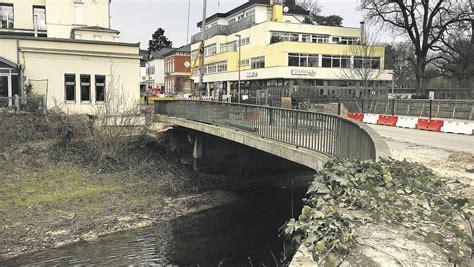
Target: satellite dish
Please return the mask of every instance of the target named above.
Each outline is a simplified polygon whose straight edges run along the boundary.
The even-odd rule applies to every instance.
[[[189,61],[185,61],[184,64],[185,67],[188,68],[191,66],[191,65]]]
[[[289,7],[287,6],[286,5],[283,9],[284,14],[285,13],[289,12]]]

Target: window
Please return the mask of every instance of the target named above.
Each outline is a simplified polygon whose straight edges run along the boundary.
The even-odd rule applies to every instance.
[[[368,68],[375,69],[380,69],[381,66],[380,62],[380,58],[368,58],[358,57],[354,57],[354,68],[361,68],[370,69]]]
[[[319,55],[315,54],[289,54],[288,63],[289,66],[310,67],[319,67]]]
[[[91,100],[90,97],[91,78],[90,75],[80,75],[81,101],[88,102]]]
[[[101,75],[96,75],[95,78],[95,98],[96,102],[104,102],[105,100],[106,89],[105,84],[106,79],[105,76]]]
[[[329,43],[329,36],[327,35],[312,35],[311,37],[311,41],[314,43]]]
[[[208,56],[213,55],[217,53],[217,48],[216,44],[211,44],[213,45],[210,45],[204,48],[204,56]]]
[[[299,41],[299,35],[298,33],[280,32],[272,32],[271,35],[271,43],[275,43],[279,42],[288,41],[296,42]]]
[[[236,43],[237,43],[235,40],[234,42],[230,42],[225,44],[222,44],[220,47],[220,52],[223,53],[228,52],[232,52],[236,51]]]
[[[250,37],[245,37],[247,38],[241,38],[241,45],[240,43],[241,46],[246,45],[250,43]]]
[[[74,24],[79,25],[85,25],[85,12],[84,3],[83,3],[76,1],[75,0],[74,7]]]
[[[66,101],[75,101],[75,93],[76,89],[75,76],[74,74],[65,74],[65,95]]]
[[[14,15],[13,4],[5,4],[1,3],[0,6],[0,16],[1,28],[14,28]]]
[[[241,60],[241,66],[249,66],[250,64],[250,60],[248,59],[243,59],[245,60]]]
[[[322,67],[333,68],[350,68],[351,63],[350,62],[350,57],[348,56],[339,56],[323,55],[322,63]]]
[[[46,30],[46,8],[43,6],[33,6],[33,19],[34,23],[36,20],[36,26],[38,30]]]
[[[343,44],[354,45],[359,43],[359,38],[355,37],[341,37],[340,40],[340,44]]]
[[[229,24],[233,23],[237,20],[234,18],[229,20]]]
[[[251,61],[251,69],[265,68],[265,57],[260,57],[256,58],[252,58]]]
[[[254,16],[255,14],[255,10],[251,10],[245,13],[245,17]]]
[[[226,72],[227,70],[227,62],[225,61],[222,62],[212,63],[204,66],[204,73],[207,74],[215,73],[220,72]]]

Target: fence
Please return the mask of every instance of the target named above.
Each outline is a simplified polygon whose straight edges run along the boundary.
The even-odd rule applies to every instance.
[[[13,111],[18,114],[21,113],[41,113],[46,114],[47,108],[46,96],[32,97],[19,97],[17,94],[13,97],[0,97],[0,108],[9,111]]]
[[[335,100],[321,100],[311,101],[314,103],[343,103],[350,113],[363,113],[384,114],[405,116],[445,118],[453,119],[474,120],[474,100],[418,100],[384,99],[360,99],[356,100],[352,99],[339,99]]]
[[[330,157],[350,159],[371,159],[376,160],[380,152],[387,147],[381,146],[379,136],[375,134],[366,126],[338,116],[320,113],[243,104],[201,101],[179,101],[162,101],[155,104],[155,113],[164,115],[233,128],[252,133],[262,137],[287,143],[319,152]]]

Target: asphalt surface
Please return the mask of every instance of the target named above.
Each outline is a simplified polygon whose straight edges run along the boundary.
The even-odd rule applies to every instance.
[[[406,142],[422,146],[437,148],[449,151],[462,151],[469,152],[474,154],[474,136],[436,132],[418,130],[376,125],[368,125],[371,127],[384,138],[387,142],[394,141]]]

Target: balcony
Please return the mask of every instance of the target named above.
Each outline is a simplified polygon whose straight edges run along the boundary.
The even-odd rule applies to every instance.
[[[218,35],[230,35],[241,31],[245,29],[247,29],[253,26],[255,22],[255,15],[252,15],[235,22],[228,25],[216,25],[206,30],[206,34],[205,39],[208,39]],[[195,34],[191,37],[191,43],[193,44],[202,40],[202,32]]]

